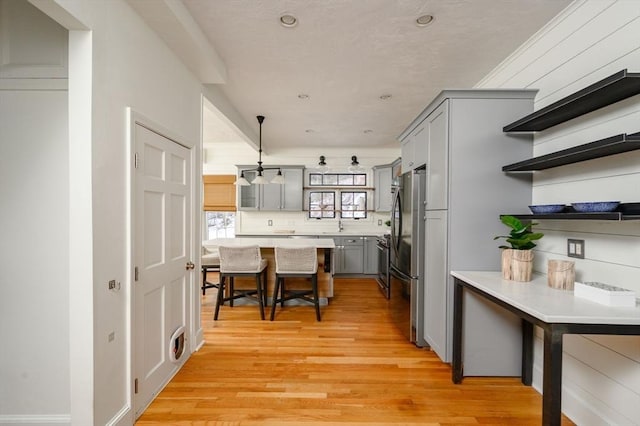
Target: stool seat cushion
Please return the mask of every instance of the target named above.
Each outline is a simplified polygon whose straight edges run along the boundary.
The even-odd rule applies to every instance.
[[[215,254],[204,254],[206,255],[202,255],[201,260],[202,266],[219,267],[220,265],[220,259],[219,255]]]
[[[202,266],[216,267],[220,267],[220,259],[219,252],[218,248],[208,248],[204,246],[202,247],[201,262]]]

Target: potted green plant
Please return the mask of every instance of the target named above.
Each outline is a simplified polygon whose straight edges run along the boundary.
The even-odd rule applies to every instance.
[[[533,223],[523,224],[518,218],[508,215],[504,215],[500,217],[501,222],[511,229],[508,235],[502,235],[494,237],[494,240],[504,238],[509,245],[502,245],[498,247],[502,249],[502,274],[504,279],[519,281],[530,281],[532,272],[533,253],[532,249],[537,246],[534,241],[540,240],[545,234],[532,231],[532,226],[538,223]]]

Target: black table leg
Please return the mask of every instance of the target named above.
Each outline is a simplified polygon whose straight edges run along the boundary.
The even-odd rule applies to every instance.
[[[542,424],[545,426],[553,426],[561,424],[561,408],[562,374],[563,338],[564,331],[559,327],[555,327],[552,325],[544,331],[544,356],[543,379],[543,415]]]
[[[452,363],[452,381],[456,384],[461,383],[463,376],[462,353],[463,300],[463,287],[457,278],[454,278],[453,324]]]
[[[531,386],[532,382],[533,370],[534,328],[533,324],[521,318],[522,330],[522,361],[521,380],[524,385]]]

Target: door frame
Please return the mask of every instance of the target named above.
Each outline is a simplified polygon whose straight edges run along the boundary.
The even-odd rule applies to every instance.
[[[200,279],[196,274],[200,271],[200,233],[201,219],[199,215],[201,202],[200,189],[202,185],[201,180],[196,179],[201,169],[197,162],[198,154],[197,145],[193,143],[188,143],[186,138],[182,137],[131,108],[127,106],[126,111],[127,147],[129,167],[126,181],[128,193],[126,210],[127,214],[127,236],[126,269],[128,273],[127,279],[126,308],[127,316],[126,321],[128,333],[126,338],[128,358],[127,363],[127,373],[129,385],[127,392],[128,405],[135,422],[135,377],[136,379],[134,344],[136,326],[134,309],[135,303],[134,297],[135,273],[135,238],[136,232],[135,213],[134,209],[136,205],[135,194],[136,183],[135,176],[135,138],[136,124],[141,126],[168,139],[189,150],[189,160],[191,164],[191,174],[188,178],[191,185],[191,225],[187,231],[191,253],[191,261],[196,265],[193,271],[187,278],[187,304],[186,308],[189,327],[188,333],[189,343],[185,349],[185,363],[197,347],[196,336],[199,328],[200,308],[199,289],[194,288]]]

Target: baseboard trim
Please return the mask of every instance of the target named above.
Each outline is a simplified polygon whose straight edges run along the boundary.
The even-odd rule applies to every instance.
[[[26,414],[28,415],[0,415],[0,424],[4,426],[18,425],[23,426],[30,426],[49,425],[53,424],[60,425],[71,425],[71,418],[70,414],[34,415]]]

